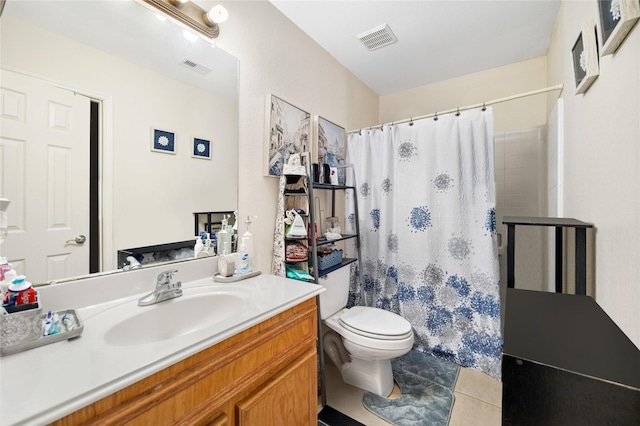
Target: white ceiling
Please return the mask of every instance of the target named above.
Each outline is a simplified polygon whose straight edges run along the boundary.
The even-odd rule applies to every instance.
[[[218,94],[233,100],[237,100],[237,83],[238,63],[237,59],[220,49],[215,49],[208,43],[201,39],[191,42],[185,39],[182,27],[168,20],[162,21],[158,20],[154,13],[140,1],[86,0],[37,0],[23,1],[14,0],[6,3],[2,16],[8,16],[25,21],[65,37],[76,40],[142,66],[149,68],[186,83]],[[184,58],[213,70],[207,74],[202,75],[179,64]],[[70,65],[81,58],[68,58]]]
[[[390,1],[316,1],[270,0],[272,4],[334,57],[379,95],[385,95],[460,76],[545,55],[560,5],[560,0],[485,0],[463,1],[452,0]],[[369,52],[356,36],[385,23],[389,25],[398,39],[396,43]]]

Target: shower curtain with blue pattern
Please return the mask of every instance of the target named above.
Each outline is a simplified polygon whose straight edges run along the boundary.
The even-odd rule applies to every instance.
[[[400,124],[350,134],[348,140],[348,161],[353,164],[355,178],[350,184],[357,187],[362,263],[362,272],[353,267],[350,305],[374,306],[400,314],[412,324],[415,335],[414,348],[457,363],[482,370],[499,379],[502,343],[500,319],[499,271],[496,231],[492,109],[478,109]],[[353,227],[355,223],[352,202],[347,202],[347,227]]]

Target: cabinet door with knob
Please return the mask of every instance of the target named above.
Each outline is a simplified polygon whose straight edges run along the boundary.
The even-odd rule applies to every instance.
[[[266,383],[259,389],[236,405],[236,425],[241,426],[264,425],[281,425],[302,426],[316,424],[317,408],[316,388],[317,364],[315,352],[308,352],[283,370]],[[269,419],[268,423],[264,419]]]

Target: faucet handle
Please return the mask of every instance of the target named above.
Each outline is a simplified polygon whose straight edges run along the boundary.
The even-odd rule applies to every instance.
[[[171,270],[167,271],[164,271],[159,274],[157,278],[157,285],[165,285],[170,284],[174,274],[178,272],[177,270]]]

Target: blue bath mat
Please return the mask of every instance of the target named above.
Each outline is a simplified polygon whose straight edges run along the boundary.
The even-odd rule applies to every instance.
[[[401,391],[401,395],[395,399],[390,399],[368,392],[363,395],[363,404],[368,410],[388,422],[398,426],[444,426],[448,425],[454,401],[453,392],[460,368],[458,365],[418,351],[413,350],[403,356],[392,360],[392,369],[394,378]]]

